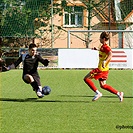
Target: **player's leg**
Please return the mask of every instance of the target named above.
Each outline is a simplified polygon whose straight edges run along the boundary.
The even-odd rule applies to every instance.
[[[112,87],[107,84],[106,85],[106,80],[99,79],[99,81],[100,87],[112,93],[117,95],[118,91]]]
[[[44,95],[43,93],[42,95],[42,88],[39,75],[37,74],[33,75],[32,75],[35,83],[37,84],[37,89],[35,89],[36,92],[39,98],[40,95],[40,98],[45,96]]]
[[[31,83],[35,81],[34,80],[32,76],[28,74],[26,74],[23,76],[23,80],[27,83]]]
[[[92,77],[93,79],[92,74],[94,77],[93,72],[95,70],[92,71],[85,76],[84,78],[84,82],[96,93],[93,99],[91,100],[94,101],[95,101],[99,99],[102,95],[101,91],[100,93],[99,91],[96,87],[92,81]]]
[[[100,87],[118,96],[121,102],[123,101],[123,94],[124,96],[123,92],[119,92],[111,86],[107,84],[106,85],[106,80],[100,79],[99,80]]]
[[[84,78],[84,81],[95,93],[97,89],[98,90],[92,81],[91,74],[92,73],[88,73]]]
[[[38,77],[34,77],[31,75],[27,74],[23,76],[23,80],[27,83],[29,83],[32,87],[33,89],[36,93],[39,98],[42,98],[44,96],[41,91],[43,90],[40,88],[40,78]]]

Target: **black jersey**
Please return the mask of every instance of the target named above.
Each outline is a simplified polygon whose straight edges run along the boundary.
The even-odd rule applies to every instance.
[[[28,54],[26,54],[23,60],[23,56],[25,55],[21,55],[18,59],[14,64],[15,64],[15,68],[16,67],[22,62],[23,62],[23,72],[24,76],[25,74],[29,74],[34,75],[32,74],[37,74],[37,70],[39,62],[40,62],[45,66],[47,66],[49,61],[47,59],[43,59],[40,55],[31,56]]]

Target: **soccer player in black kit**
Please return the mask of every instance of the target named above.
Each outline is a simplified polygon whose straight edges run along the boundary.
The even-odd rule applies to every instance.
[[[44,66],[48,66],[49,61],[47,59],[43,59],[38,53],[37,55],[37,48],[36,44],[33,43],[29,45],[29,53],[25,54],[22,54],[15,63],[8,67],[9,70],[13,68],[13,67],[16,68],[22,61],[23,63],[23,71],[22,78],[24,82],[31,85],[33,89],[33,91],[35,91],[38,97],[41,98],[45,95],[42,93],[42,89],[40,81],[40,78],[38,72],[37,73],[38,63],[41,62]]]

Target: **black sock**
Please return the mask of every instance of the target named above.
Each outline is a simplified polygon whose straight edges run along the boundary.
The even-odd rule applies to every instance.
[[[33,91],[37,91],[39,89],[38,85],[36,81],[34,81],[30,83],[33,88]]]

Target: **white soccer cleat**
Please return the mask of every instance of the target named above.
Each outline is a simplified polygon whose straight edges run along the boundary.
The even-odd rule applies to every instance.
[[[118,96],[120,100],[121,103],[123,100],[124,93],[123,92],[119,92],[118,95]]]
[[[96,101],[97,100],[101,97],[102,97],[102,93],[96,93],[96,94],[92,100],[92,101]]]
[[[41,91],[37,91],[36,93],[39,98],[40,98],[44,97],[44,93],[43,95]]]

